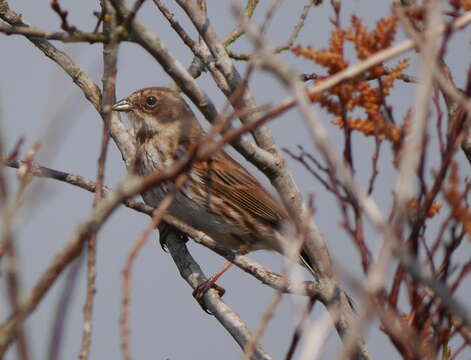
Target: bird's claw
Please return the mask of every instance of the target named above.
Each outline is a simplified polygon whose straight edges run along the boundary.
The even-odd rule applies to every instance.
[[[210,279],[207,280],[199,284],[193,292],[192,294],[195,299],[200,305],[205,312],[211,315],[213,315],[208,309],[204,303],[204,299],[203,298],[205,294],[208,290],[212,288],[217,291],[218,294],[221,298],[225,293],[225,289],[215,283]]]
[[[188,237],[183,233],[171,225],[167,223],[161,223],[159,227],[159,242],[162,249],[166,252],[167,252],[167,244],[166,246],[168,235],[172,232],[176,232],[180,238],[181,239],[185,242],[189,241],[188,240]]]

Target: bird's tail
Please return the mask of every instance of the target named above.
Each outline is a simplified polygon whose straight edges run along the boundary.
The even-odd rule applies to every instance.
[[[295,226],[292,222],[285,221],[280,224],[280,228],[278,232],[276,232],[277,240],[280,245],[277,251],[281,253],[288,253],[289,246],[293,246],[293,242],[288,241],[288,239],[296,239],[297,234]],[[317,265],[315,260],[303,246],[299,253],[299,263],[305,267],[312,275],[317,282],[321,278],[319,268]]]
[[[315,261],[308,253],[306,250],[302,249],[300,253],[300,261],[303,266],[312,274],[315,280],[319,280],[319,271]]]
[[[319,274],[319,270],[314,259],[310,256],[306,250],[302,249],[300,253],[300,261],[303,266],[311,273],[316,281],[320,278]],[[356,307],[355,303],[351,297],[343,290],[341,290],[345,295],[353,311],[356,313]]]

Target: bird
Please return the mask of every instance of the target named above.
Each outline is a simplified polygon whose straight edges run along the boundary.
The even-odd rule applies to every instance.
[[[238,162],[227,153],[223,148],[206,159],[195,161],[191,165],[185,185],[178,190],[173,203],[167,212],[181,221],[203,232],[225,247],[242,254],[257,250],[270,250],[283,253],[280,235],[283,224],[290,221],[287,213],[275,198]],[[177,91],[163,87],[149,87],[134,92],[112,106],[113,111],[125,112],[128,116],[137,146],[133,169],[137,175],[146,176],[157,170],[168,169],[202,141],[208,141],[208,137],[190,107]],[[141,196],[148,205],[156,207],[163,198],[174,189],[175,184],[171,182],[164,182],[144,192]],[[300,262],[315,276],[315,265],[303,249],[300,253]],[[215,283],[200,288],[199,296]]]

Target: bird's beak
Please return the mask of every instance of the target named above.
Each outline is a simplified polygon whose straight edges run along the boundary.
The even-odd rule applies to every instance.
[[[133,105],[128,99],[123,99],[119,101],[112,106],[112,110],[114,111],[127,112],[133,109],[134,106]]]

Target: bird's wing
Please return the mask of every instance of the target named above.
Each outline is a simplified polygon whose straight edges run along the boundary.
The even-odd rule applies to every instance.
[[[194,168],[200,179],[214,194],[223,197],[228,203],[257,218],[275,227],[280,224],[281,220],[285,217],[284,212],[280,206],[255,178],[251,175],[236,161],[226,153],[221,151],[211,158],[211,159],[194,164]]]
[[[225,199],[225,203],[233,207],[238,207],[252,218],[261,220],[270,227],[276,228],[280,225],[281,221],[287,219],[287,216],[276,201],[262,186],[256,179],[245,170],[242,166],[226,153],[219,152],[209,160],[204,161],[194,164],[194,168],[201,182],[211,191],[214,196],[219,196]],[[314,259],[312,259],[304,249],[301,249],[299,260],[313,275],[317,279],[318,270]],[[278,251],[281,252],[280,246],[273,247]]]

